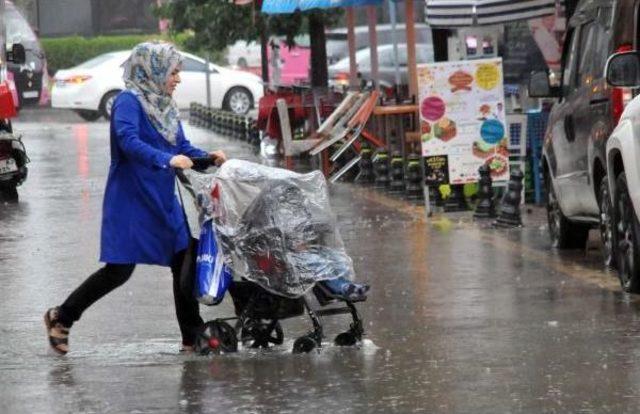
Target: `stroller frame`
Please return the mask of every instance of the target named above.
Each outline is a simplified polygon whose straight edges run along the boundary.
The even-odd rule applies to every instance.
[[[235,352],[238,348],[238,341],[253,348],[267,348],[271,345],[281,345],[284,341],[284,334],[279,321],[307,314],[312,323],[312,329],[304,335],[297,338],[294,342],[292,352],[297,353],[306,353],[322,346],[322,340],[325,338],[322,317],[349,314],[352,320],[348,329],[335,337],[334,343],[339,346],[352,346],[362,341],[364,334],[364,325],[355,303],[365,301],[366,297],[357,301],[348,300],[334,294],[319,282],[303,295],[295,299],[271,293],[258,284],[247,280],[232,281],[229,291],[235,310],[235,316],[219,318],[206,322],[200,327],[195,346],[196,351],[201,354]],[[177,170],[176,174],[180,183],[195,200],[196,194],[189,180],[182,171]],[[211,161],[200,159],[194,159],[194,166],[201,170],[205,169]],[[185,268],[195,269],[195,255],[184,257],[189,263]],[[314,300],[320,305],[319,309],[313,306]],[[329,306],[342,302],[346,306]],[[228,323],[235,321],[234,327]]]

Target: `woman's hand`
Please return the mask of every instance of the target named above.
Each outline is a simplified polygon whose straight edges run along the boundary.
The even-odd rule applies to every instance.
[[[174,168],[187,169],[191,168],[193,165],[193,161],[192,163],[191,159],[186,156],[182,155],[174,155],[170,160],[170,166]]]
[[[225,153],[221,150],[217,150],[217,151],[210,152],[209,155],[214,161],[216,166],[218,166],[218,167],[228,160]]]

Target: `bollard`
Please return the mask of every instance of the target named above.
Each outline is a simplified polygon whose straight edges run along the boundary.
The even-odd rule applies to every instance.
[[[496,216],[493,187],[492,189],[492,180],[490,172],[490,168],[486,165],[481,165],[478,171],[480,176],[479,182],[478,201],[474,214],[474,218],[495,218]]]
[[[195,120],[195,114],[197,103],[195,102],[191,102],[189,108],[189,122],[192,126],[194,124]]]
[[[222,130],[221,128],[222,122],[222,112],[221,110],[217,110],[214,119],[214,126],[213,131],[219,134],[220,134]]]
[[[463,185],[451,185],[451,194],[446,200],[444,208],[446,212],[451,212],[466,211],[469,209],[464,195],[464,189]]]
[[[404,160],[401,153],[396,151],[392,155],[390,163],[390,168],[391,170],[390,175],[391,177],[389,187],[389,191],[394,194],[403,194],[405,190],[404,175]]]
[[[421,156],[412,152],[407,158],[407,164],[405,178],[406,182],[405,193],[407,199],[416,202],[421,202],[424,197],[422,179]]]
[[[499,215],[495,224],[502,227],[509,227],[522,226],[520,211],[521,194],[523,186],[523,181],[524,175],[518,168],[511,170],[510,178],[507,187],[507,189],[501,201],[499,209]]]
[[[250,142],[250,119],[248,116],[244,116],[246,117],[243,117],[242,132],[242,139],[246,142]]]
[[[213,112],[211,108],[207,107],[206,111],[205,128],[210,129],[211,129],[212,124],[213,120]]]
[[[355,178],[354,182],[360,183],[366,185],[373,183],[375,178],[373,171],[373,165],[372,161],[373,151],[371,147],[366,143],[363,143],[359,154],[361,158],[358,164],[359,172]]]
[[[372,161],[373,165],[373,170],[375,178],[374,182],[375,188],[380,189],[386,189],[389,185],[390,182],[389,175],[390,170],[389,165],[389,156],[388,151],[384,148],[379,148],[376,152],[374,156]]]

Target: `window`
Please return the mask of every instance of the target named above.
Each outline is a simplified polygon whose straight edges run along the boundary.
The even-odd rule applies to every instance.
[[[581,29],[580,42],[580,46],[578,54],[579,58],[578,73],[578,78],[579,78],[577,87],[586,86],[590,85],[593,81],[593,62],[595,46],[596,23],[593,21],[585,24]]]
[[[604,69],[609,53],[609,34],[602,23],[598,19],[585,24],[581,30],[580,55],[580,63],[578,67],[579,81],[579,86],[590,86],[594,81],[603,77],[604,73]]]
[[[185,57],[182,66],[182,70],[184,71],[195,72],[205,72],[206,68],[205,64],[203,63],[187,57]]]
[[[575,77],[578,49],[577,45],[579,37],[580,29],[578,28],[571,28],[567,35],[568,40],[565,44],[565,48],[563,52],[563,72],[562,76],[563,96],[567,96],[575,90],[576,76]]]

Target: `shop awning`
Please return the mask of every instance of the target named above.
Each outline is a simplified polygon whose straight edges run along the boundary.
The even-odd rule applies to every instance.
[[[263,0],[262,7],[262,12],[269,14],[277,14],[292,13],[297,10],[304,11],[316,8],[323,8],[344,7],[355,6],[374,5],[381,4],[383,0]]]
[[[433,27],[457,27],[498,24],[518,20],[534,18],[556,13],[556,0],[426,0],[426,9],[427,23]]]

